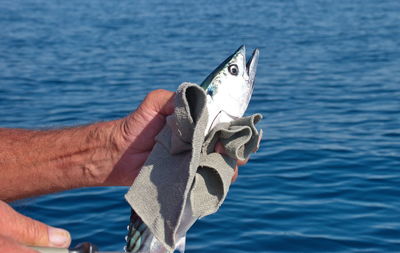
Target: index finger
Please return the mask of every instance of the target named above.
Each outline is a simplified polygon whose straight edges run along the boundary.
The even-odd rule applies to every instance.
[[[23,215],[17,212],[12,208],[5,203],[0,201],[0,231],[2,235],[13,239],[20,243],[36,246],[67,247],[70,245],[71,239],[70,234],[66,230],[53,227],[47,225],[43,223]]]

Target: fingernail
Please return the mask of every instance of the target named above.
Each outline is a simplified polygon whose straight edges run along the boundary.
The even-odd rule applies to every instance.
[[[53,228],[54,227],[49,227],[49,241],[51,245],[51,246],[58,247],[68,247],[70,243],[71,240],[69,232],[63,229]]]

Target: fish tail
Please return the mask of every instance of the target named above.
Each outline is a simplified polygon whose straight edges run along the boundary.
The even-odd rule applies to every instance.
[[[142,220],[136,213],[133,209],[131,209],[130,224],[129,222],[128,230],[128,234],[126,238],[127,243],[125,248],[126,252],[136,253],[142,250],[149,235],[148,229],[147,227]]]

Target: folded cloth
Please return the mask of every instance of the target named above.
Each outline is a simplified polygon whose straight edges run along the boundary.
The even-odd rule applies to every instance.
[[[152,151],[125,197],[133,209],[141,218],[156,238],[169,250],[173,250],[177,241],[182,235],[182,227],[190,227],[191,224],[182,225],[187,216],[184,212],[189,206],[191,215],[197,219],[216,212],[224,200],[229,189],[237,159],[244,160],[258,148],[262,133],[256,129],[255,124],[263,117],[259,114],[238,119],[228,123],[221,123],[217,125],[205,137],[205,130],[208,118],[206,94],[200,86],[190,83],[183,83],[177,90],[174,114],[167,117],[167,124],[157,136],[155,145]],[[213,150],[218,141],[225,147],[226,155],[217,153]]]

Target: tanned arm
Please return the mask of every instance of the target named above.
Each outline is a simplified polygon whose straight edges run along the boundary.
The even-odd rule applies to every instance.
[[[119,157],[117,152],[113,133],[117,132],[115,128],[120,125],[120,121],[112,121],[74,128],[58,130],[40,131],[17,129],[0,129],[0,166],[1,170],[0,185],[0,199],[9,200],[87,186],[94,186],[99,180],[103,173],[107,173],[106,167],[112,167]]]
[[[122,119],[66,129],[41,131],[18,129],[10,129],[0,128],[0,252],[21,253],[34,253],[35,251],[28,248],[24,245],[55,247],[69,247],[71,240],[69,233],[65,230],[52,227],[24,216],[16,212],[3,200],[8,201],[48,193],[82,187],[97,186],[131,185],[155,144],[155,137],[164,126],[166,117],[173,112],[173,93],[163,90],[150,92],[135,112]],[[216,151],[223,153],[222,145],[217,145]]]
[[[127,117],[119,120],[99,123],[79,127],[56,130],[47,130],[41,131],[18,129],[0,129],[0,199],[8,201],[48,193],[82,187],[117,185],[130,185],[133,181],[153,146],[155,137],[164,125],[166,116],[173,112],[172,92],[158,90],[150,93],[136,111]]]

